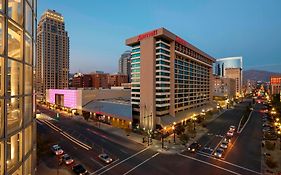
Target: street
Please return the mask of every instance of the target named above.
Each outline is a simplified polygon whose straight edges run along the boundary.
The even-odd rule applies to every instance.
[[[242,133],[234,135],[232,143],[230,147],[222,160],[215,159],[212,155],[215,150],[228,130],[230,125],[234,125],[237,127],[248,102],[244,102],[239,104],[233,109],[228,110],[216,119],[207,125],[208,132],[197,141],[202,145],[200,152],[193,154],[186,151],[175,155],[158,153],[158,152],[126,138],[115,135],[104,131],[94,126],[78,120],[74,120],[63,116],[58,120],[53,119],[48,121],[81,142],[91,146],[90,150],[85,149],[69,139],[61,135],[61,134],[40,121],[38,125],[38,134],[51,134],[54,142],[60,144],[66,152],[73,156],[75,160],[82,163],[88,169],[91,174],[183,174],[208,174],[212,175],[239,174],[260,174],[261,146],[261,113],[254,111]],[[107,165],[100,161],[97,156],[103,151],[113,158],[113,162]],[[46,113],[51,116],[55,116],[55,112],[42,109],[39,109],[44,113]],[[55,168],[57,165],[55,161],[49,161],[47,164]],[[262,105],[256,105],[255,110],[261,109]],[[49,155],[45,156],[46,161]]]

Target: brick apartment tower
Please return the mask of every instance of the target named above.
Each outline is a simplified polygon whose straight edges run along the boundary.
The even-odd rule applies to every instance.
[[[68,87],[69,71],[69,39],[67,31],[65,31],[65,25],[63,16],[59,13],[53,10],[47,10],[42,16],[39,22],[37,30],[37,56],[36,65],[35,84],[36,92],[38,97],[45,97],[46,89],[63,89]]]

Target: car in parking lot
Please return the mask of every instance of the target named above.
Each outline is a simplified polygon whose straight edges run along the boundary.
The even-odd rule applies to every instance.
[[[64,154],[61,158],[62,163],[63,163],[67,165],[69,165],[73,163],[74,161],[68,154]]]
[[[74,165],[72,168],[73,172],[78,175],[84,175],[88,174],[88,171],[80,164],[76,164],[78,165]]]
[[[223,141],[227,141],[229,144],[231,142],[231,138],[233,137],[230,136],[226,136],[223,140]]]
[[[221,145],[220,143],[220,148],[227,149],[228,147],[228,143],[230,143],[226,141],[222,141]]]
[[[99,159],[106,163],[109,163],[113,161],[112,158],[111,158],[106,154],[101,154],[97,157],[99,157]]]
[[[199,143],[195,142],[194,142],[188,147],[188,151],[192,152],[196,152],[201,146]]]
[[[61,155],[65,152],[63,150],[60,146],[56,144],[57,145],[54,145],[51,147],[51,151],[56,155]]]
[[[214,152],[214,156],[218,158],[222,158],[223,157],[224,149],[220,148],[216,149],[216,151]]]

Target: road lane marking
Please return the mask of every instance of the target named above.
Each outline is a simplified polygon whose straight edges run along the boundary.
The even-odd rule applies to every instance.
[[[75,138],[62,130],[58,127],[50,122],[46,120],[42,120],[38,119],[42,122],[54,130],[58,132],[66,138],[79,146],[87,150],[88,150],[92,149],[93,148],[88,145]]]
[[[253,170],[249,169],[248,168],[237,165],[230,162],[227,162],[227,161],[215,158],[213,156],[200,153],[197,153],[197,155],[203,156],[209,158],[222,162],[226,164],[228,164],[241,169],[252,172],[253,173],[261,175],[259,174],[262,174],[258,172]]]
[[[127,175],[128,174],[134,170],[139,167],[153,158],[160,154],[158,151],[157,153],[152,156],[141,163],[136,166],[125,173],[122,175]]]
[[[120,160],[118,159],[116,159],[116,160],[112,162],[112,163],[102,167],[102,168],[99,169],[92,173],[89,174],[91,175],[95,174],[103,169],[104,169],[118,161]]]
[[[104,165],[99,162],[98,161],[91,157],[90,160],[91,160],[96,163],[102,167],[104,167]]]
[[[203,161],[199,159],[185,155],[181,154],[177,154],[179,155],[189,159],[193,160],[206,164],[217,168],[228,172],[236,175],[243,175],[241,174],[240,174],[231,170],[224,168],[214,164],[212,164],[208,162]]]
[[[115,167],[128,160],[132,158],[145,151],[149,149],[149,147],[146,148],[138,152],[123,160],[116,164],[105,170],[98,174],[102,174],[110,170]]]

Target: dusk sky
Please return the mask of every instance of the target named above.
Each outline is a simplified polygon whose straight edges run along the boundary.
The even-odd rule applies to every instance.
[[[80,1],[74,0],[38,0],[38,21],[46,9],[50,9],[55,10],[64,16],[66,25],[66,29],[69,33],[70,41],[70,72],[73,73],[79,71],[85,73],[100,70],[111,73],[118,71],[118,59],[122,53],[130,48],[125,46],[125,39],[157,28],[164,27],[212,56],[218,58],[232,56],[243,56],[244,69],[255,69],[281,72],[281,0],[237,0],[233,1],[221,0],[202,0],[198,1],[190,0],[143,0],[139,1],[127,0],[84,0]]]

